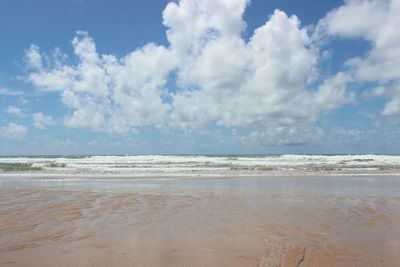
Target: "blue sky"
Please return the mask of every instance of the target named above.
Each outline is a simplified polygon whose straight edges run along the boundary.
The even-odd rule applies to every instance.
[[[400,73],[397,69],[400,63],[400,37],[398,33],[400,0],[299,1],[225,0],[140,1],[48,0],[5,0],[0,2],[0,59],[0,155],[38,154],[120,154],[167,153],[399,153]]]

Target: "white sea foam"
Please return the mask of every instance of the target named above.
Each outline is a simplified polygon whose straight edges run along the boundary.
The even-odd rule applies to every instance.
[[[361,175],[365,174],[384,175],[395,175],[400,174],[400,155],[245,155],[220,155],[216,156],[198,155],[133,155],[131,156],[104,156],[60,157],[0,157],[0,174],[4,176],[11,173],[18,174],[34,173],[43,176],[50,175],[60,176],[81,175],[87,175],[141,177],[212,177],[286,175],[290,176],[295,175]],[[42,168],[39,170],[24,169],[18,170],[19,165]],[[7,169],[3,166],[14,166],[14,170]]]

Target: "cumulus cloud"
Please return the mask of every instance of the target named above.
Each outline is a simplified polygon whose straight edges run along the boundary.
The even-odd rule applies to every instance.
[[[26,129],[28,128],[22,125],[11,123],[10,123],[6,126],[0,127],[0,136],[4,138],[20,140],[24,138],[26,135],[28,130]]]
[[[313,44],[309,34],[295,15],[289,17],[282,11],[276,10],[263,25],[255,30],[249,41],[245,41],[241,35],[247,24],[241,19],[249,0],[182,0],[168,4],[163,12],[163,22],[167,29],[168,47],[150,43],[120,58],[112,55],[102,55],[97,52],[94,40],[84,32],[78,32],[72,43],[75,55],[79,60],[78,64],[70,66],[55,56],[52,64],[48,64],[48,57],[40,53],[39,47],[32,45],[25,56],[34,71],[27,77],[39,90],[59,92],[62,102],[71,110],[64,118],[64,125],[114,133],[124,133],[138,127],[153,126],[162,129],[166,126],[189,130],[211,123],[227,127],[249,127],[259,129],[305,125],[316,121],[321,112],[326,112],[352,101],[354,96],[346,91],[346,85],[354,78],[344,73],[339,73],[316,87],[310,86],[318,75],[317,66],[320,55],[318,50]],[[178,88],[167,88],[167,80],[174,71]]]
[[[358,57],[349,59],[346,64],[350,68],[349,72],[357,82],[376,82],[380,85],[365,95],[369,97],[386,95],[389,99],[382,112],[383,115],[396,115],[400,114],[400,73],[397,68],[400,64],[400,36],[398,33],[398,28],[400,24],[400,18],[398,15],[400,11],[400,0],[347,0],[344,5],[328,13],[326,17],[319,22],[318,29],[319,33],[332,36],[339,36],[345,38],[362,38],[371,43],[371,49],[364,58]]]
[[[349,102],[353,96],[347,94],[344,86],[336,87],[333,81],[341,80],[342,76],[334,78],[315,90],[309,90],[310,83],[317,73],[318,50],[311,46],[311,41],[305,29],[301,27],[299,19],[295,16],[288,17],[284,12],[276,10],[266,23],[256,30],[254,34],[247,43],[242,39],[239,32],[226,32],[211,24],[200,34],[202,45],[201,52],[185,50],[186,55],[182,58],[191,60],[178,65],[178,78],[183,90],[174,95],[172,122],[183,128],[188,128],[211,121],[215,122],[219,125],[229,127],[235,126],[265,128],[272,124],[285,125],[298,124],[315,121],[322,110],[328,110]],[[189,13],[193,16],[207,17],[194,6],[177,5],[173,4],[174,8],[180,10],[172,13]],[[194,39],[189,47],[198,47],[199,40]],[[241,17],[237,17],[238,22],[232,24],[243,25]],[[173,48],[175,39],[169,38]],[[171,32],[177,31],[172,27]],[[164,13],[164,19],[168,19]]]
[[[101,131],[122,133],[127,131],[132,127],[150,125],[162,126],[166,112],[169,108],[161,99],[161,92],[166,81],[168,72],[173,68],[173,63],[168,56],[169,52],[165,47],[149,44],[142,48],[135,51],[120,59],[110,55],[98,55],[94,41],[84,32],[77,32],[77,36],[73,40],[74,53],[79,59],[79,65],[66,65],[56,59],[51,66],[42,66],[33,62],[31,63],[36,66],[36,71],[31,73],[28,79],[37,87],[45,91],[56,91],[60,92],[62,103],[73,111],[64,118],[64,124],[71,127],[78,127]]]
[[[10,114],[21,118],[25,116],[25,115],[21,110],[20,108],[13,106],[9,106],[5,109],[5,113],[6,112]]]
[[[33,125],[37,128],[42,129],[46,129],[48,125],[49,126],[55,125],[56,123],[52,117],[50,116],[43,115],[42,113],[34,113],[33,116]]]

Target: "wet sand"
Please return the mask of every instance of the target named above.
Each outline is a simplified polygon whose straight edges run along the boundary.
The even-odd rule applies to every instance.
[[[382,177],[359,178],[349,177],[323,177],[318,179],[260,178],[249,179],[192,180],[155,182],[143,181],[126,181],[117,188],[113,181],[85,187],[69,183],[0,183],[0,266],[397,266],[400,261],[400,197],[397,186],[399,177],[392,177],[387,182],[381,183]],[[352,178],[357,183],[342,183]]]

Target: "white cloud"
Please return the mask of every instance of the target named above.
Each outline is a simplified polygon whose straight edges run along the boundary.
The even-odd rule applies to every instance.
[[[399,115],[400,113],[400,91],[398,94],[393,96],[390,101],[386,103],[384,108],[382,112],[383,115]]]
[[[235,34],[220,32],[216,36],[217,26],[213,31],[209,29],[203,33],[202,40],[203,46],[200,54],[189,51],[185,58],[192,58],[191,62],[178,65],[178,72],[181,84],[185,90],[178,93],[174,98],[172,117],[175,124],[183,128],[190,128],[213,120],[219,125],[230,127],[237,126],[264,128],[272,125],[287,125],[304,123],[317,120],[320,111],[329,110],[351,101],[352,96],[346,93],[345,83],[339,80],[349,80],[341,74],[329,80],[316,90],[309,90],[310,82],[315,77],[318,57],[318,50],[312,48],[310,39],[305,29],[301,28],[299,19],[295,16],[289,17],[283,12],[277,9],[264,26],[257,29],[248,43],[243,42],[239,32]],[[190,12],[192,16],[204,16]],[[191,87],[199,89],[191,91]],[[185,25],[191,25],[188,20]]]
[[[85,32],[78,32],[72,43],[74,47],[74,52],[81,62],[75,66],[64,65],[59,62],[55,62],[55,68],[39,68],[29,76],[29,80],[40,89],[46,91],[60,91],[62,102],[68,107],[73,110],[72,114],[66,116],[63,123],[70,127],[80,127],[100,131],[123,133],[128,131],[132,127],[136,127],[148,125],[155,125],[159,127],[163,125],[169,106],[161,101],[161,94],[168,74],[174,65],[169,56],[169,51],[165,48],[151,43],[142,48],[135,51],[120,59],[107,55],[99,55],[96,50],[94,41]]]
[[[26,60],[30,66],[31,67],[39,69],[43,68],[42,67],[42,58],[40,54],[39,47],[36,45],[32,44],[29,49],[26,53]]]
[[[163,12],[163,23],[168,28],[167,33],[167,37],[180,65],[186,63],[191,65],[192,58],[187,58],[188,54],[197,55],[201,53],[204,46],[209,38],[216,38],[221,35],[226,36],[238,36],[246,28],[246,23],[241,19],[246,6],[249,2],[249,0],[182,0],[177,3],[171,2],[167,5]]]
[[[330,12],[320,21],[318,26],[321,27],[322,34],[326,33],[332,35],[338,35],[350,38],[359,37],[365,37],[369,40],[375,39],[385,18],[385,12],[388,8],[389,0],[346,0],[344,5]]]
[[[379,86],[369,90],[367,90],[363,92],[363,96],[366,100],[370,100],[375,97],[384,96],[386,92],[386,91],[385,87],[381,86]]]
[[[43,115],[42,113],[34,113],[33,116],[33,125],[37,128],[42,129],[46,129],[48,125],[49,126],[55,125],[56,123],[52,117],[50,116]]]
[[[25,127],[25,126],[12,123],[9,123],[8,126],[6,126],[0,127],[0,136],[4,138],[15,139],[20,140],[24,138],[26,136],[27,132],[27,127]]]
[[[343,6],[331,12],[323,19],[319,22],[318,31],[329,35],[350,38],[362,38],[371,43],[371,49],[364,58],[357,57],[349,59],[346,64],[350,69],[350,74],[354,77],[355,81],[362,82],[376,82],[380,85],[376,88],[385,88],[385,93],[381,90],[375,90],[366,94],[367,97],[380,96],[385,95],[390,98],[389,102],[386,104],[382,113],[384,115],[396,115],[400,114],[400,73],[398,69],[400,65],[400,36],[398,33],[398,28],[400,24],[400,0],[347,0]]]
[[[21,118],[25,116],[26,115],[22,112],[20,108],[13,106],[8,106],[6,110],[5,108],[5,112],[6,112],[10,114]]]
[[[0,88],[0,95],[15,96],[19,95],[23,95],[24,94],[23,91],[17,90],[12,90],[4,88]]]
[[[79,59],[78,65],[68,65],[55,56],[52,64],[48,64],[48,57],[41,55],[38,47],[33,44],[27,53],[28,64],[35,69],[28,78],[34,85],[44,91],[56,91],[60,93],[62,102],[72,111],[64,117],[64,124],[70,127],[88,128],[93,130],[120,133],[131,131],[136,127],[153,126],[162,129],[167,126],[190,130],[211,122],[226,127],[250,127],[260,129],[279,126],[288,127],[311,123],[317,120],[320,114],[352,101],[353,95],[346,92],[346,84],[352,79],[348,75],[340,73],[324,82],[317,88],[310,88],[312,82],[318,74],[317,67],[320,52],[313,45],[309,35],[296,16],[288,17],[284,12],[276,10],[263,26],[258,28],[247,43],[241,36],[247,24],[241,19],[249,0],[183,0],[169,3],[163,13],[163,22],[167,28],[168,48],[150,43],[121,58],[109,55],[100,55],[96,50],[94,41],[84,32],[78,32],[72,42],[74,53]],[[167,77],[176,70],[178,88],[166,88]]]

